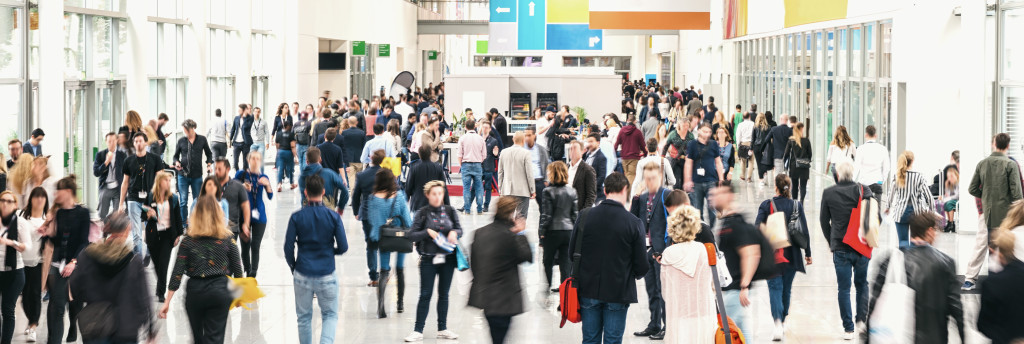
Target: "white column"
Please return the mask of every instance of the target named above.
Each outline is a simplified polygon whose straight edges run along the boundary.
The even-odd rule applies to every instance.
[[[39,5],[39,65],[44,67],[40,68],[39,77],[39,114],[40,123],[35,124],[47,134],[43,142],[43,151],[47,154],[52,155],[49,166],[51,175],[64,175],[64,154],[66,146],[65,114],[64,107],[64,67],[65,63],[64,59],[65,35],[63,28],[65,20],[63,16],[63,1],[41,1]]]
[[[966,2],[962,7],[960,40],[961,50],[967,52],[977,52],[977,54],[965,54],[964,57],[973,56],[964,62],[957,76],[961,97],[959,114],[979,113],[986,108],[985,90],[989,87],[985,80],[985,64],[994,62],[993,53],[985,50],[985,35],[986,7],[984,3],[976,2]],[[992,118],[988,116],[978,116],[976,120],[957,122],[958,130],[968,140],[960,140],[961,165],[959,190],[961,197],[958,231],[976,232],[978,225],[978,217],[973,196],[969,195],[968,189],[976,164],[991,152]],[[966,267],[967,257],[961,256],[957,265],[964,265],[959,271]],[[1017,145],[1020,138],[1014,138]],[[961,239],[972,237],[967,235]]]

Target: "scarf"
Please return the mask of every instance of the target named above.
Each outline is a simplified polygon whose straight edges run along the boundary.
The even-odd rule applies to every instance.
[[[0,219],[2,223],[7,229],[7,233],[6,237],[10,240],[14,241],[18,241],[18,232],[16,215],[13,211],[12,214],[4,218]],[[16,268],[17,260],[17,252],[13,246],[6,246],[4,265],[12,271]]]

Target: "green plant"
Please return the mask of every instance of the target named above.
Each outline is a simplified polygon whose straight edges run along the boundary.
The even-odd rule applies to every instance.
[[[578,106],[572,108],[572,111],[576,113],[576,118],[577,116],[578,123],[582,124],[587,117],[587,115],[586,110],[582,107]]]

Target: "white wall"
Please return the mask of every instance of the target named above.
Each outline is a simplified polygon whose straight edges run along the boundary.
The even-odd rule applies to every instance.
[[[606,113],[618,113],[620,109],[621,78],[614,74],[594,75],[579,74],[559,75],[539,73],[533,74],[495,74],[459,75],[452,75],[445,78],[446,104],[449,114],[462,112],[467,106],[463,98],[464,92],[483,91],[485,95],[485,103],[483,109],[473,109],[476,114],[496,107],[501,113],[509,110],[509,93],[531,93],[531,109],[536,105],[537,93],[558,93],[558,104],[573,107],[581,106],[588,112],[588,118],[595,119]]]

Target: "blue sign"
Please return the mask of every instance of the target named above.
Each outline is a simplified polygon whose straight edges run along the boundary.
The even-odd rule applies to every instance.
[[[603,42],[603,31],[589,29],[589,24],[547,24],[547,50],[602,50]],[[522,47],[522,36],[520,36],[520,47]],[[519,25],[522,26],[522,21]]]
[[[490,13],[489,22],[508,22],[512,23],[516,22],[516,0],[491,0],[489,5],[490,9]]]
[[[517,44],[519,50],[545,50],[545,45],[546,4],[544,0],[518,0],[518,31]],[[582,25],[586,27],[587,23]]]

